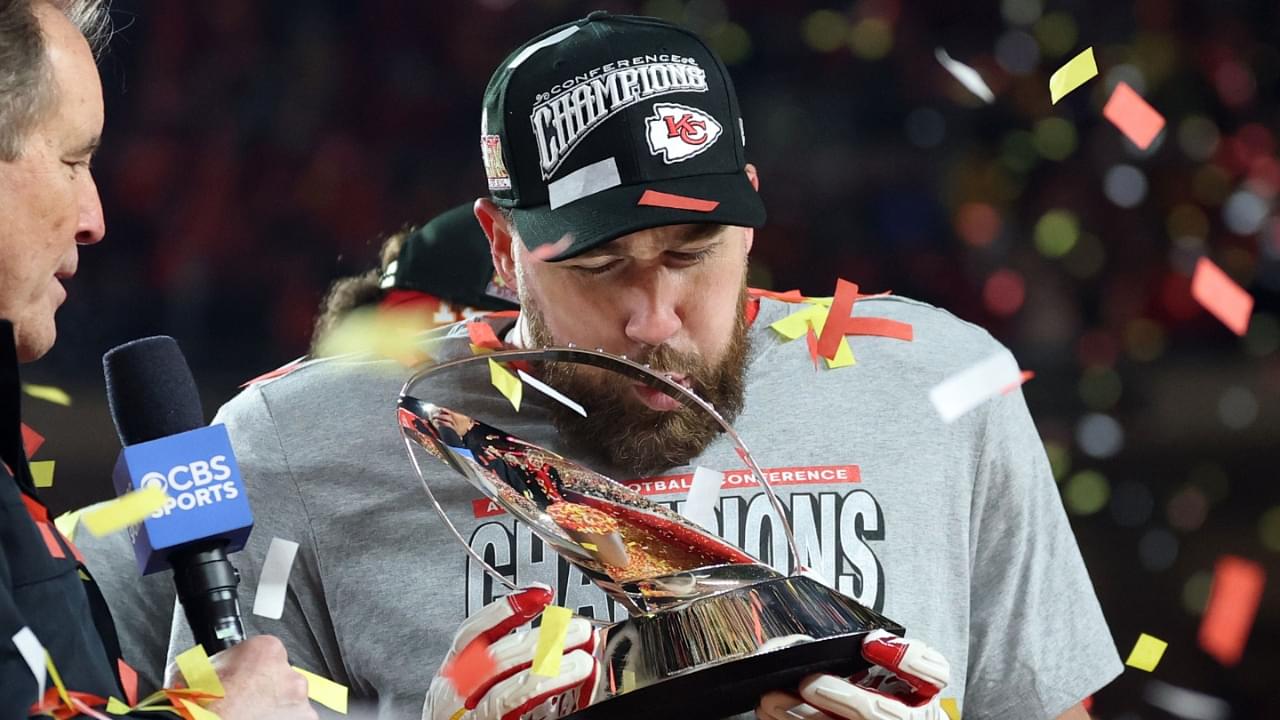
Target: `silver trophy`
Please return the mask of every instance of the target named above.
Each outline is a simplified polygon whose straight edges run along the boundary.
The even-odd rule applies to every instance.
[[[859,653],[863,636],[879,628],[901,635],[904,628],[801,572],[797,548],[783,505],[737,432],[711,405],[683,385],[636,362],[600,351],[571,348],[500,351],[438,363],[418,373],[405,384],[398,402],[399,422],[407,450],[431,503],[469,554],[500,585],[513,590],[517,586],[471,548],[437,497],[459,498],[460,483],[428,482],[422,468],[444,462],[487,498],[523,524],[630,613],[625,621],[601,624],[603,639],[597,650],[603,676],[591,705],[570,717],[620,720],[671,716],[721,718],[753,709],[761,695],[773,689],[793,689],[802,677],[817,672],[850,675],[868,666]],[[577,448],[554,430],[558,416],[591,411],[541,380],[553,366],[594,374],[598,382],[637,384],[658,391],[732,440],[740,457],[768,497],[777,527],[784,534],[797,572],[788,576],[662,505],[571,458],[592,456],[589,448]],[[518,413],[490,380],[499,372],[517,372],[523,395]]]

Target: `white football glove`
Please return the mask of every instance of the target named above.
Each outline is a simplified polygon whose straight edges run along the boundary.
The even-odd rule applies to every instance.
[[[882,630],[867,634],[862,647],[862,656],[872,663],[872,667],[846,680],[832,675],[811,675],[800,682],[799,697],[789,693],[773,692],[762,697],[755,715],[761,720],[947,720],[947,715],[940,705],[938,694],[950,681],[950,665],[940,653],[918,640],[907,640]]]
[[[472,679],[479,684],[465,697],[459,695],[453,679],[437,674],[431,682],[422,713],[423,720],[552,720],[572,714],[591,703],[600,672],[593,653],[598,642],[598,632],[586,618],[573,617],[568,624],[560,674],[553,678],[535,675],[530,671],[539,632],[530,629],[512,632],[539,615],[551,602],[553,594],[546,586],[536,585],[519,590],[484,607],[467,619],[458,630],[442,670],[473,641],[486,643],[494,666],[486,677]]]

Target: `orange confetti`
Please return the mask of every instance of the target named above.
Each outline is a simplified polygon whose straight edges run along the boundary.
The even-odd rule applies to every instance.
[[[1127,83],[1119,82],[1103,110],[1104,116],[1110,121],[1130,140],[1142,150],[1146,150],[1165,126],[1165,118],[1152,107],[1135,91]]]
[[[122,658],[118,658],[118,673],[120,678],[126,701],[131,707],[137,704],[138,681],[137,672]]]
[[[808,349],[814,365],[815,370],[820,370],[818,347],[818,341],[814,331],[812,322],[807,322],[807,338]]]
[[[907,323],[886,318],[872,317],[851,317],[846,320],[843,330],[845,335],[859,335],[884,337],[907,341],[913,341],[913,326]]]
[[[459,697],[467,699],[478,690],[493,676],[496,665],[489,651],[489,643],[483,636],[479,636],[466,645],[460,653],[449,661],[441,671],[441,675],[452,683]]]
[[[66,556],[62,548],[55,538],[54,531],[52,524],[47,522],[37,522],[36,524],[52,557],[58,559],[66,558]]]
[[[844,337],[843,330],[844,321],[850,317],[854,303],[858,296],[858,286],[840,278],[837,283],[833,302],[819,338],[817,347],[819,354],[828,359],[834,359],[839,348],[840,340]]]
[[[1265,571],[1259,563],[1229,555],[1223,555],[1217,561],[1208,604],[1199,629],[1198,639],[1200,647],[1225,666],[1233,666],[1239,663],[1257,612],[1265,583]]]
[[[1208,258],[1201,257],[1197,263],[1191,283],[1191,294],[1195,300],[1237,335],[1243,336],[1247,331],[1254,304],[1254,298],[1236,283],[1224,272]]]
[[[1001,390],[1001,394],[1007,395],[1019,387],[1035,377],[1034,371],[1024,370],[1021,374],[1019,381],[1011,384]]]
[[[754,298],[766,297],[786,302],[798,303],[803,301],[803,297],[798,289],[795,289],[783,292],[772,291],[755,288],[748,288],[749,295]]]

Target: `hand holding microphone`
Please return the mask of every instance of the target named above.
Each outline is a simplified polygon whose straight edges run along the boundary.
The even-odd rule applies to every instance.
[[[130,533],[141,573],[146,574],[172,569],[177,594],[196,642],[206,649],[227,695],[207,706],[226,720],[269,717],[287,720],[310,720],[318,717],[308,700],[307,681],[290,667],[284,645],[274,636],[245,637],[237,591],[240,577],[227,555],[243,548],[254,522],[225,427],[206,427],[198,392],[185,358],[172,337],[160,336],[133,341],[109,351],[103,359],[111,414],[124,448],[112,476],[118,494],[153,485],[165,489],[170,501]],[[171,668],[165,684],[173,687],[174,674]]]

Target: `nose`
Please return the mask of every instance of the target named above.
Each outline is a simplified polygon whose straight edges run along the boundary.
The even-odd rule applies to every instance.
[[[76,244],[81,245],[92,245],[102,240],[105,234],[105,218],[98,190],[95,182],[90,175],[81,192],[78,204],[78,216],[76,232]]]
[[[628,315],[625,330],[627,338],[633,342],[649,347],[658,347],[671,340],[684,326],[680,315],[677,283],[663,271],[655,273],[652,281],[642,287],[633,287],[626,290]]]

